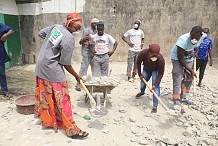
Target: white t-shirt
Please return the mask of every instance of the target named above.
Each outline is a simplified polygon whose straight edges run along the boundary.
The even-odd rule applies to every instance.
[[[91,36],[93,41],[94,41],[95,45],[95,51],[97,55],[108,53],[110,49],[109,50],[109,46],[110,44],[114,45],[115,41],[115,39],[110,35],[106,33],[105,33],[101,36],[100,36],[97,34]]]
[[[141,51],[141,39],[144,38],[144,33],[141,29],[135,30],[136,29],[131,29],[127,31],[124,35],[124,37],[129,37],[130,39],[130,41],[134,46],[128,50],[135,51]]]

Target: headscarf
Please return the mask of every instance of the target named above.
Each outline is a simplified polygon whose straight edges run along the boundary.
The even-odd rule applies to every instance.
[[[67,27],[74,23],[75,22],[79,21],[81,22],[77,24],[82,25],[82,19],[80,15],[78,13],[74,12],[70,14],[67,16],[67,19],[64,25]]]
[[[160,51],[160,46],[157,44],[153,44],[149,45],[149,52],[154,53],[159,53]]]
[[[97,18],[93,18],[91,21],[91,23],[98,23],[99,21]]]

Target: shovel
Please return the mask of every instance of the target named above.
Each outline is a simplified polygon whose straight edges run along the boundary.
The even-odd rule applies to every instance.
[[[142,79],[143,81],[149,89],[161,104],[168,114],[169,113],[171,115],[176,115],[175,111],[174,110],[170,110],[162,101],[154,91],[155,90],[151,90],[153,89],[148,85],[147,81],[143,78]]]
[[[91,107],[90,111],[93,116],[93,114],[96,115],[106,115],[108,112],[108,110],[104,107],[100,105],[96,106],[96,103],[94,99],[86,87],[82,80],[80,80],[80,83],[85,91],[89,98]]]

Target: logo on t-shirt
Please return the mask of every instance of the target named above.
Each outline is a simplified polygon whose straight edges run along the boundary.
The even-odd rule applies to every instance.
[[[55,46],[60,42],[62,37],[63,37],[63,35],[60,30],[56,27],[54,27],[51,32],[48,38],[51,43]]]
[[[104,40],[100,40],[102,39],[96,41],[96,52],[104,52],[105,48],[105,45],[106,41]]]

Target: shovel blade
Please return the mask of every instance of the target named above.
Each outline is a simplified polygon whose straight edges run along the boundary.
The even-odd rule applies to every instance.
[[[103,116],[108,114],[108,111],[105,107],[101,106],[97,106],[94,108],[90,109],[90,113],[93,115],[98,115]]]

